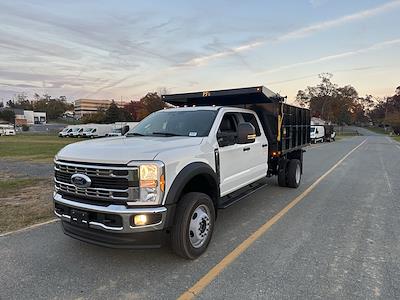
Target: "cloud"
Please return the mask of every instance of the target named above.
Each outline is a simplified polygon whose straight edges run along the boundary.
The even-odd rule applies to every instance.
[[[274,40],[275,43],[295,39],[302,38],[324,30],[340,26],[350,22],[357,21],[374,16],[390,11],[396,8],[400,7],[400,0],[395,0],[373,8],[357,12],[357,13],[347,15],[331,20],[325,21],[304,27],[287,33],[280,36]],[[233,48],[228,50],[225,50],[207,55],[196,57],[180,65],[182,66],[199,66],[204,65],[213,60],[222,58],[244,52],[264,45],[270,41],[257,40],[259,41],[252,41]]]
[[[326,56],[311,60],[296,63],[282,66],[272,69],[264,71],[258,73],[258,75],[272,73],[285,70],[290,69],[297,67],[308,65],[329,61],[348,57],[368,52],[386,48],[392,46],[396,45],[400,45],[400,37],[399,39],[395,39],[381,42],[362,48],[355,50],[344,52]]]

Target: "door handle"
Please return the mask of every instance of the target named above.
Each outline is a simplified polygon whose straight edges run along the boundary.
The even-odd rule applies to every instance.
[[[250,147],[247,147],[243,148],[243,151],[250,151],[251,148]]]

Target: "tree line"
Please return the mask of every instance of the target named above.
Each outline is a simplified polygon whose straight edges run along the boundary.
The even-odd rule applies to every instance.
[[[378,98],[371,95],[360,96],[356,88],[351,85],[340,86],[332,81],[332,74],[328,73],[323,73],[319,75],[320,83],[314,86],[308,86],[303,90],[299,90],[297,94],[296,99],[300,106],[310,108],[312,117],[317,117],[338,125],[349,124],[362,125],[391,126],[396,133],[400,135],[400,86],[396,88],[393,95],[385,98]],[[80,121],[83,123],[112,123],[121,121],[140,121],[145,117],[151,113],[166,107],[166,103],[163,102],[157,92],[148,93],[138,101],[131,101],[123,106],[119,106],[113,101],[109,107],[105,108],[100,108],[96,113],[84,116]],[[41,96],[37,94],[34,95],[34,100],[29,100],[25,94],[19,94],[15,99],[7,101],[6,105],[10,108],[19,108],[27,110],[43,111],[47,113],[47,117],[50,121],[61,117],[66,110],[73,110],[73,104],[68,102],[65,96],[54,98],[47,94]],[[13,124],[15,117],[14,111],[2,108],[0,111],[0,118]]]
[[[347,124],[364,125],[387,126],[391,126],[396,133],[400,135],[400,86],[395,89],[394,95],[382,99],[370,95],[360,96],[355,87],[350,85],[340,86],[331,80],[333,75],[329,73],[323,73],[319,75],[321,82],[314,86],[309,86],[303,90],[299,90],[296,97],[296,101],[303,107],[309,107],[312,117],[318,117],[324,120],[340,125]]]

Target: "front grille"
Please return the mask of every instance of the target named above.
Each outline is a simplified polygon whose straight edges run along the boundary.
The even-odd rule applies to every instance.
[[[136,201],[139,197],[139,189],[138,168],[134,167],[127,167],[115,166],[82,164],[73,162],[57,161],[55,164],[55,189],[57,191],[72,195],[76,195],[85,199],[98,199],[104,201],[119,203],[129,201]],[[73,174],[83,174],[87,176],[91,179],[91,183],[89,187],[85,188],[76,186],[70,181]]]
[[[112,177],[89,176],[91,180],[91,187],[94,188],[117,189],[122,189],[124,190],[129,188],[129,182],[128,178]],[[56,170],[55,172],[55,176],[56,180],[62,182],[67,183],[71,183],[71,176],[75,173],[67,173],[60,171]],[[132,186],[135,184],[133,183],[130,185]]]

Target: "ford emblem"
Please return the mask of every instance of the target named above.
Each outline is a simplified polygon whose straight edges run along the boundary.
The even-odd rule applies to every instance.
[[[81,174],[75,174],[71,176],[71,182],[77,187],[82,188],[86,188],[90,186],[91,184],[91,180],[87,175]]]

